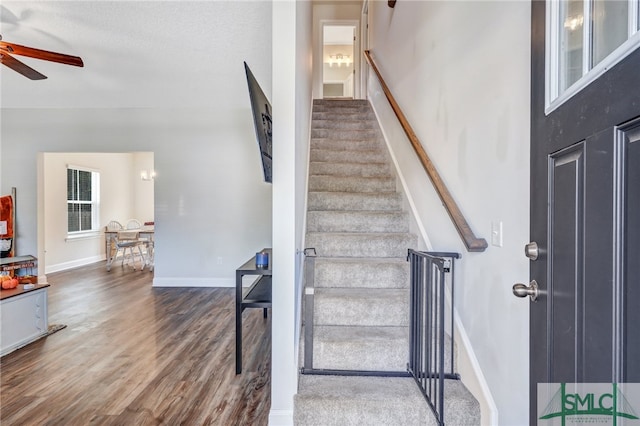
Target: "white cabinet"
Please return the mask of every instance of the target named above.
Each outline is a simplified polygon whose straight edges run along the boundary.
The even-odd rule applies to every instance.
[[[47,309],[48,285],[38,285],[35,289],[25,290],[21,284],[16,290],[1,290],[0,311],[0,357],[44,336],[48,333],[48,314]]]

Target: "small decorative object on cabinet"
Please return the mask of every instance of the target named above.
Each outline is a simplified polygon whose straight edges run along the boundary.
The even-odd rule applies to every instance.
[[[37,259],[33,256],[27,255],[25,256],[9,257],[0,259],[0,270],[3,275],[8,275],[19,280],[20,284],[37,284]]]

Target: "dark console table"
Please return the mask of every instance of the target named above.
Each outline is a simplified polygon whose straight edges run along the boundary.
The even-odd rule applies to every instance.
[[[253,257],[236,270],[236,374],[240,374],[242,370],[242,312],[247,308],[263,308],[265,319],[267,315],[267,308],[272,307],[272,260],[271,249],[264,249],[261,251],[269,253],[269,263],[267,267],[256,267],[256,256]],[[248,288],[244,289],[242,283],[244,275],[257,276],[256,280]]]

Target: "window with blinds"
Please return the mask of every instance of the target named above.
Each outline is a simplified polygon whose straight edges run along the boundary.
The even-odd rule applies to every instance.
[[[68,217],[68,233],[73,234],[87,232],[97,231],[98,225],[99,175],[96,171],[85,170],[72,166],[68,166],[67,171],[67,195]]]

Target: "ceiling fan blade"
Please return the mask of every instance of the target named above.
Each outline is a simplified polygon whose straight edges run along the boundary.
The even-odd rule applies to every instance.
[[[39,80],[46,79],[47,77],[30,67],[18,60],[14,58],[6,52],[0,50],[0,63],[4,64],[15,71],[32,80]]]
[[[4,51],[12,54],[24,56],[70,65],[81,67],[85,65],[80,57],[58,53],[24,46],[0,41],[0,51]]]

